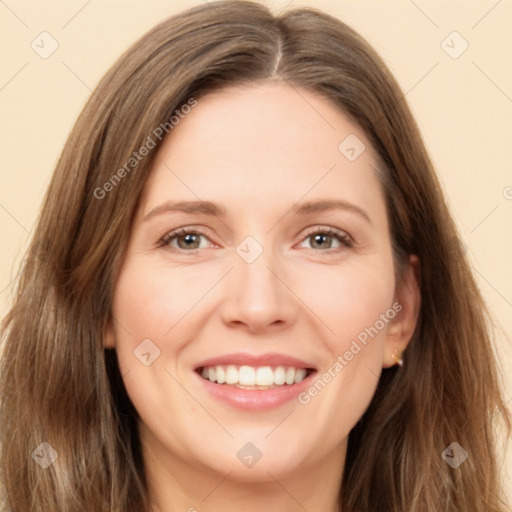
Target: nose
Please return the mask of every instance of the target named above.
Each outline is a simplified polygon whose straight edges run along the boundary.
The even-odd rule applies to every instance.
[[[252,333],[265,333],[270,334],[289,326],[294,322],[297,311],[297,301],[287,282],[286,274],[283,265],[279,265],[277,259],[272,257],[269,251],[264,251],[257,260],[251,263],[247,263],[236,255],[237,260],[233,269],[227,277],[222,306],[222,319],[226,325],[244,329]]]

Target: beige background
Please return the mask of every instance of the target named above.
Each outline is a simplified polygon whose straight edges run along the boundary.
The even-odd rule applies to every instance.
[[[512,366],[511,336],[512,330],[512,65],[512,1],[382,1],[297,1],[265,0],[276,12],[287,6],[309,5],[325,10],[357,29],[378,51],[397,77],[418,120],[427,145],[439,174],[481,287],[497,322],[497,345],[505,374]],[[200,4],[202,0],[156,1],[111,0],[31,1],[1,0],[0,5],[0,184],[0,317],[7,311],[19,262],[30,238],[46,187],[67,135],[84,103],[102,75],[127,46],[162,19],[187,7]],[[58,49],[44,60],[30,47],[33,40],[41,52],[51,49],[49,36],[37,36],[46,30],[58,43]],[[508,493],[512,498],[512,454],[509,446],[506,466]],[[506,400],[512,400],[512,379],[509,374],[506,383]],[[467,42],[469,48],[457,58],[451,58],[463,49]]]

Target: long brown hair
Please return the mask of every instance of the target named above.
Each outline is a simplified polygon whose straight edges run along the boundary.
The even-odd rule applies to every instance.
[[[417,254],[421,262],[421,311],[418,325],[405,356],[405,367],[384,370],[369,408],[350,434],[340,502],[343,512],[454,511],[504,512],[497,462],[495,421],[501,419],[508,434],[511,422],[501,394],[488,317],[415,121],[394,78],[369,44],[340,20],[313,9],[299,8],[275,16],[257,2],[221,1],[199,6],[163,21],[132,46],[104,76],[77,120],[56,167],[22,268],[13,305],[2,326],[3,354],[1,364],[0,467],[7,512],[85,511],[140,512],[149,508],[134,409],[126,393],[114,351],[103,348],[103,330],[109,318],[113,290],[129,236],[132,216],[157,149],[150,148],[146,157],[130,161],[161,125],[172,135],[169,120],[183,106],[225,86],[275,80],[317,92],[330,99],[362,127],[380,157],[379,173],[385,192],[397,268],[408,254]],[[454,441],[470,455],[459,468],[451,468],[440,455]],[[36,461],[38,456],[54,462],[44,469]]]

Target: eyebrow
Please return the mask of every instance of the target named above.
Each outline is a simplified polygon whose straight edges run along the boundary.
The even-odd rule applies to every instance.
[[[156,215],[171,212],[199,213],[212,216],[224,217],[226,213],[225,209],[209,201],[182,201],[178,202],[168,201],[156,207],[143,217],[144,221]]]
[[[311,201],[297,204],[291,209],[292,213],[300,215],[305,215],[332,210],[346,210],[357,214],[361,216],[371,224],[371,220],[368,214],[363,209],[358,206],[343,200],[336,200],[331,200]]]
[[[222,207],[214,203],[207,201],[181,201],[177,202],[171,201],[167,201],[155,207],[143,217],[144,221],[156,216],[164,213],[181,212],[195,214],[202,214],[211,216],[226,217],[226,210]],[[298,203],[291,208],[290,213],[298,215],[309,215],[315,213],[333,210],[346,210],[358,214],[371,224],[371,220],[369,216],[363,209],[358,206],[348,202],[340,200],[328,199],[330,200],[307,201],[309,202]]]

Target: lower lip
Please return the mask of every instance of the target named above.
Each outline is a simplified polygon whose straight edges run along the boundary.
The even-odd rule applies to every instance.
[[[264,390],[255,390],[242,389],[229,385],[214,383],[204,378],[195,372],[205,388],[213,397],[235,408],[253,411],[264,411],[276,408],[294,399],[309,386],[312,378],[316,372],[313,372],[302,381],[292,385],[284,385],[275,388]]]

